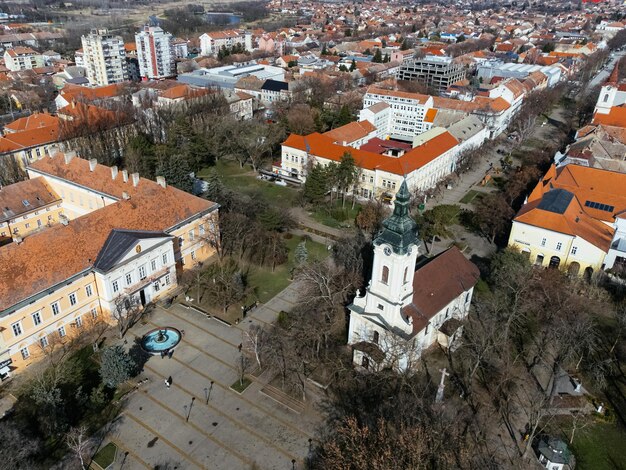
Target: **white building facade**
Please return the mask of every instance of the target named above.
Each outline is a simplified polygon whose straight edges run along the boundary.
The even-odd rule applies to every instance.
[[[83,53],[83,63],[87,73],[87,78],[92,85],[101,86],[122,82],[128,80],[128,72],[126,62],[126,53],[122,37],[111,34],[105,29],[98,30],[93,30],[87,35],[81,37]]]
[[[425,262],[416,270],[420,244],[415,223],[409,213],[410,194],[407,183],[403,182],[395,198],[394,213],[383,222],[383,229],[374,242],[374,256],[371,279],[363,296],[357,296],[349,307],[350,315],[348,342],[353,347],[353,363],[365,369],[379,370],[388,366],[399,372],[412,369],[424,350],[439,342],[445,347],[451,347],[460,334],[463,320],[468,314],[474,286],[479,277],[478,269],[455,248],[447,251]]]
[[[171,34],[165,32],[159,27],[146,26],[143,31],[137,33],[135,37],[140,74],[141,78],[153,80],[156,79],[161,79],[174,76],[176,72],[175,55],[173,47],[173,38]]]

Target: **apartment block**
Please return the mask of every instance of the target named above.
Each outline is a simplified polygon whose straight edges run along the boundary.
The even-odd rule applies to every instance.
[[[16,47],[11,49],[7,49],[4,54],[5,65],[7,69],[14,72],[31,69],[44,66],[43,56],[29,47]]]
[[[136,43],[137,58],[139,63],[139,73],[141,78],[150,80],[171,77],[176,74],[175,55],[173,44],[173,38],[171,34],[165,32],[159,27],[146,26],[143,31],[137,33],[135,37]]]
[[[113,35],[105,29],[94,29],[87,35],[81,37],[83,54],[83,62],[87,72],[87,78],[92,85],[103,86],[111,84],[118,83],[128,80],[128,73],[126,61],[126,53],[123,40],[120,36]]]

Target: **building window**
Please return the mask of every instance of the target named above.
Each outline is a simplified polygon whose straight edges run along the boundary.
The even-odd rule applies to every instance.
[[[562,243],[560,242],[559,241],[556,245],[556,250],[559,251],[560,251],[562,247]]]
[[[379,342],[379,333],[378,331],[374,331],[372,339],[372,341],[374,344],[378,344]]]
[[[609,98],[609,94],[605,94],[603,100],[604,104],[605,103],[607,102]]]
[[[34,326],[37,326],[41,324],[42,322],[41,316],[40,312],[36,312],[32,314],[32,317]]]
[[[199,227],[199,235],[201,236],[205,234],[205,228],[204,224],[200,224]]]
[[[447,319],[449,315],[449,308],[446,309],[445,318]]]
[[[370,368],[369,367],[369,359],[368,357],[364,355],[362,359],[361,366],[366,369]]]
[[[62,338],[66,336],[66,333],[65,326],[61,326],[58,330],[59,336]]]
[[[158,292],[160,289],[160,284],[159,282],[155,282],[153,286],[155,292]]]
[[[30,228],[30,223],[26,223],[25,226],[26,229]]]
[[[465,303],[467,303],[470,299],[470,292],[467,292],[465,298]]]
[[[195,251],[191,251],[191,258],[192,260],[196,260],[196,253]]]
[[[17,322],[11,325],[14,336],[20,336],[23,332],[21,322]]]
[[[545,246],[547,240],[545,239],[547,238],[543,238],[541,242],[541,246]]]
[[[575,255],[577,251],[577,247],[573,246],[575,247],[572,247],[571,252],[572,255]]]
[[[97,308],[92,308],[90,311],[91,314],[93,319],[97,318],[98,314],[98,312]]]
[[[165,283],[166,285],[170,285],[171,281],[170,276],[168,273],[165,277]]]
[[[189,231],[189,239],[190,241],[194,241],[195,237],[195,233],[193,229]]]
[[[145,265],[143,265],[139,267],[139,276],[140,280],[144,280],[147,276],[146,272],[146,268]]]
[[[91,297],[93,294],[92,286],[91,285],[87,285],[85,289],[86,295],[87,297]]]
[[[381,282],[385,284],[388,284],[389,278],[389,269],[387,266],[383,266],[381,277]]]
[[[71,293],[69,296],[70,305],[73,306],[77,303],[77,298],[76,293]]]
[[[81,328],[83,325],[83,323],[82,316],[80,316],[76,318],[76,324],[77,328]]]
[[[114,280],[112,283],[112,287],[113,293],[115,293],[119,292],[119,280]]]
[[[55,316],[59,314],[60,312],[60,307],[58,302],[55,302],[51,304],[51,309],[53,313]]]
[[[408,267],[405,267],[404,274],[403,283],[406,284],[408,280],[407,278],[408,276]]]
[[[37,226],[40,227],[42,226],[42,223],[40,219],[38,219],[37,222]]]
[[[156,258],[151,260],[151,269],[153,272],[157,270],[157,262]]]
[[[168,255],[167,253],[163,253],[162,257],[163,265],[166,265],[168,261]]]
[[[25,360],[29,358],[30,357],[30,353],[28,347],[25,347],[20,350],[23,359]]]
[[[49,344],[47,336],[42,336],[39,341],[40,343],[40,347],[43,349],[45,349]]]
[[[540,254],[536,256],[536,259],[535,264],[539,266],[543,265],[544,255]]]
[[[125,276],[125,281],[127,286],[131,285],[132,283],[132,273],[127,273]]]
[[[382,311],[383,309],[384,311],[384,306],[382,304],[378,304],[377,307],[378,309]]]

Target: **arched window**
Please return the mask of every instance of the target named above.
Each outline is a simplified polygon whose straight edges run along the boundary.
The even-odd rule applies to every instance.
[[[382,283],[387,284],[388,284],[389,278],[389,269],[387,266],[383,266],[381,280]]]
[[[372,341],[374,344],[378,344],[379,340],[379,333],[378,331],[374,331],[373,334]]]
[[[408,280],[407,278],[408,276],[408,267],[406,267],[404,271],[404,276],[403,283],[406,284]]]
[[[606,94],[605,93],[603,101],[605,104],[608,100],[609,96],[610,95]]]

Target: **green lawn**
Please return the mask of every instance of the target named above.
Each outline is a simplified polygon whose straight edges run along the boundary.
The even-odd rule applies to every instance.
[[[99,450],[97,454],[93,458],[94,462],[104,469],[113,463],[117,449],[116,445],[110,441],[106,446]]]
[[[468,204],[472,202],[480,193],[479,191],[474,190],[470,190],[460,201],[461,203]]]
[[[295,248],[302,240],[301,236],[295,236],[286,240],[286,244],[289,249],[288,262],[275,268],[273,273],[271,267],[261,266],[251,266],[248,275],[248,282],[254,289],[254,293],[250,296],[248,304],[257,299],[261,302],[266,302],[272,298],[289,285],[291,274],[294,264],[294,252]],[[309,260],[320,260],[325,258],[328,254],[327,247],[323,244],[308,240],[306,244],[309,256]]]
[[[232,389],[241,394],[248,386],[252,383],[251,380],[246,377],[244,377],[243,382],[242,384],[238,379],[229,387]]]
[[[353,227],[355,219],[360,210],[360,205],[356,204],[354,208],[352,208],[352,201],[348,199],[345,203],[345,207],[341,207],[343,206],[340,198],[334,202],[332,207],[324,206],[316,209],[311,215],[313,219],[322,224],[335,228]]]
[[[597,423],[579,432],[575,437],[574,442],[571,448],[576,458],[577,464],[576,468],[580,470],[590,469],[597,470],[622,469],[626,468],[626,432],[615,423]]]
[[[273,182],[257,179],[256,175],[248,165],[241,169],[237,162],[222,160],[219,160],[214,167],[208,167],[201,170],[197,175],[200,178],[207,177],[212,168],[220,175],[225,186],[231,189],[256,197],[260,197],[269,204],[285,208],[293,207],[297,198],[299,193],[296,188],[280,186]]]

